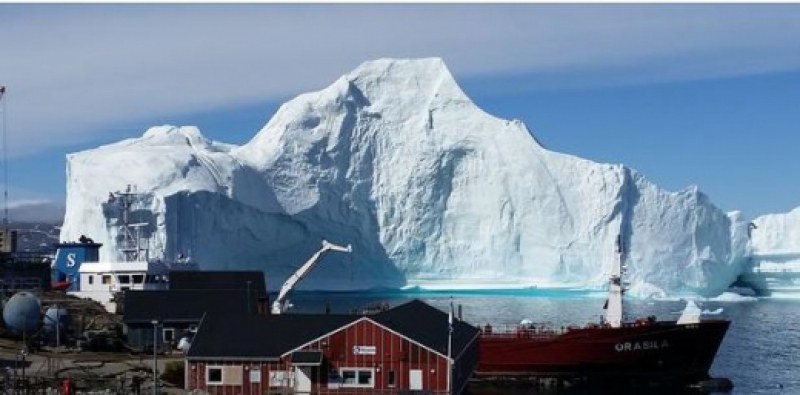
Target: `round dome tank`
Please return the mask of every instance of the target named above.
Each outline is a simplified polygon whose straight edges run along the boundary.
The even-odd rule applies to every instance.
[[[7,302],[3,310],[3,318],[6,326],[14,331],[19,332],[27,331],[31,333],[36,330],[40,320],[40,315],[41,303],[38,297],[28,292],[19,292],[11,297]]]
[[[52,305],[45,311],[44,326],[45,331],[49,333],[54,333],[59,327],[62,334],[64,333],[69,326],[70,322],[70,316],[67,309],[58,305]]]

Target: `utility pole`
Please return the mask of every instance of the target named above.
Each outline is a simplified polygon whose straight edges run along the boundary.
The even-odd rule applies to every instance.
[[[3,157],[3,180],[4,188],[3,195],[4,193],[3,210],[3,227],[6,231],[9,229],[8,208],[8,165],[7,154],[8,150],[7,145],[7,108],[6,106],[7,100],[3,100],[6,90],[6,86],[0,86],[0,100],[2,101],[3,117],[2,129]]]
[[[155,320],[152,321],[153,327],[153,380],[154,380],[153,387],[153,395],[158,395],[158,367],[157,363],[158,341],[158,327],[159,321]]]
[[[27,341],[26,337],[27,323],[27,317],[25,317],[26,321],[23,324],[23,330],[22,345],[20,353],[21,354],[22,366],[21,364],[22,372],[23,390],[23,394],[27,394],[27,387],[28,387],[27,383],[25,370],[27,350]]]
[[[56,347],[57,353],[60,352],[60,333],[61,329],[60,316],[60,306],[56,306]]]
[[[452,343],[453,321],[453,304],[451,299],[449,314],[448,312],[448,333],[447,356],[447,394],[450,395],[452,394],[452,358],[451,360],[452,352]]]

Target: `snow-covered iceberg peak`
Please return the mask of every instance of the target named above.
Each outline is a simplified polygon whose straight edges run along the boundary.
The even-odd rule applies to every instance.
[[[601,164],[544,149],[521,122],[502,120],[483,112],[466,96],[440,58],[407,60],[385,59],[366,62],[320,91],[302,94],[284,104],[252,140],[238,148],[208,141],[195,129],[153,128],[141,138],[69,156],[68,213],[62,238],[73,237],[89,224],[103,221],[93,209],[109,189],[87,181],[103,166],[156,196],[165,204],[151,207],[165,223],[154,232],[165,245],[192,247],[194,258],[207,268],[260,267],[271,281],[281,281],[323,237],[341,244],[352,243],[354,248],[349,269],[320,267],[303,286],[314,289],[392,287],[407,285],[496,287],[565,285],[599,287],[605,284],[619,233],[630,248],[628,263],[635,289],[641,294],[687,291],[714,293],[724,289],[737,274],[740,238],[731,238],[739,220],[729,218],[695,189],[674,193],[663,191],[636,172],[621,165]],[[129,155],[135,156],[139,170],[117,164]],[[189,215],[195,207],[205,207],[203,221]]]
[[[205,138],[197,127],[189,126],[178,127],[170,125],[150,127],[143,135],[141,140],[133,140],[137,144],[147,146],[185,146],[194,149],[198,148],[215,150],[220,149],[224,149],[222,145],[217,148],[211,141]]]
[[[364,63],[353,71],[343,78],[359,90],[378,108],[385,109],[396,118],[405,119],[416,114],[420,110],[432,110],[450,105],[469,107],[470,111],[476,109],[471,101],[460,88],[442,59],[435,58],[412,60],[401,60],[383,59]]]

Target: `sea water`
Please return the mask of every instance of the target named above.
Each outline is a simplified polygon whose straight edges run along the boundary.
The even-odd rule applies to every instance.
[[[704,301],[698,303],[703,310],[716,313],[722,307],[722,312],[715,316],[731,320],[731,326],[720,348],[710,371],[711,377],[731,379],[734,385],[733,394],[800,394],[800,300],[791,300],[767,298],[748,298],[725,301]],[[580,325],[599,321],[605,297],[603,293],[583,291],[535,290],[520,291],[432,292],[411,291],[406,292],[336,293],[297,292],[291,299],[293,313],[321,313],[328,310],[334,313],[349,313],[366,306],[385,304],[392,306],[417,298],[445,311],[452,304],[457,315],[460,305],[463,319],[477,326],[487,324],[515,324],[525,319],[554,326]],[[682,300],[625,300],[626,315],[631,319],[653,315],[662,320],[677,319],[685,304]]]

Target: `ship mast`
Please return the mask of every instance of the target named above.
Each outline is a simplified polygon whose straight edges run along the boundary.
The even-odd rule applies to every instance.
[[[8,173],[7,166],[8,168],[7,153],[7,111],[6,104],[7,100],[3,100],[6,90],[6,86],[0,86],[0,101],[2,101],[3,124],[2,125],[3,163],[3,189],[4,187],[3,196],[3,230],[7,232],[9,227],[8,210]]]
[[[122,260],[126,262],[145,261],[149,260],[149,254],[148,247],[142,245],[141,234],[141,229],[149,224],[145,222],[139,223],[131,223],[131,219],[133,209],[133,205],[141,200],[143,195],[131,190],[131,185],[128,185],[125,191],[118,191],[110,194],[110,201],[118,200],[121,218],[117,219],[118,235],[118,246],[120,252],[122,252]]]
[[[616,259],[612,262],[611,273],[609,280],[608,297],[606,303],[605,310],[604,322],[614,328],[621,328],[623,311],[623,294],[625,290],[622,279],[624,271],[623,258],[624,260],[624,247],[621,235],[618,235],[616,241]]]

